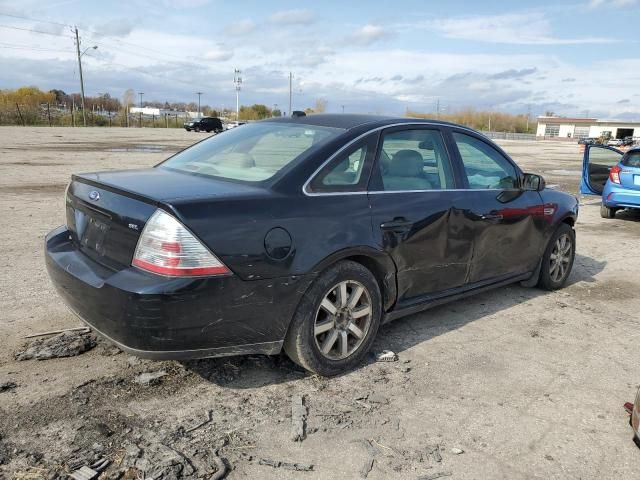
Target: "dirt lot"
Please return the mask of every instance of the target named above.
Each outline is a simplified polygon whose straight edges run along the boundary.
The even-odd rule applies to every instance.
[[[442,307],[386,325],[378,336],[376,349],[390,349],[400,354],[398,363],[369,363],[340,378],[326,379],[305,374],[284,357],[236,357],[183,363],[139,361],[104,344],[73,358],[17,362],[12,355],[25,344],[25,334],[75,326],[79,323],[56,296],[44,270],[42,244],[45,233],[63,222],[63,192],[70,173],[152,165],[204,135],[179,130],[14,128],[0,128],[0,245],[4,253],[0,265],[0,381],[17,384],[0,395],[0,478],[55,478],[55,473],[86,465],[105,456],[113,461],[103,478],[118,478],[118,471],[130,466],[146,472],[146,478],[208,478],[216,469],[215,449],[231,470],[227,478],[390,479],[484,479],[488,478],[627,479],[640,478],[640,450],[634,445],[623,402],[632,400],[640,379],[638,368],[640,292],[640,256],[636,254],[640,229],[640,215],[624,213],[611,222],[600,219],[596,200],[585,197],[577,226],[578,254],[568,288],[553,293],[513,286]],[[581,159],[576,143],[503,142],[503,146],[528,171],[542,173],[549,183],[577,193]],[[291,441],[291,398],[302,394],[308,412],[305,440]],[[141,373],[163,371],[167,374],[146,386],[135,381]],[[294,471],[313,465],[312,471]]]

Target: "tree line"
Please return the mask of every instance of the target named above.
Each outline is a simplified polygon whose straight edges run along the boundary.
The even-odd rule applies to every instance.
[[[467,126],[473,129],[483,131],[491,131],[521,133],[535,133],[536,123],[530,119],[528,115],[524,114],[512,114],[503,112],[487,111],[479,111],[472,108],[467,108],[455,112],[437,113],[423,113],[407,110],[406,115],[410,117],[421,118],[437,119]]]

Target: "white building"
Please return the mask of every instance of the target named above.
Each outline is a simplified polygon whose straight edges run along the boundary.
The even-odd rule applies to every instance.
[[[539,116],[536,136],[543,137],[576,138],[584,138],[588,137],[597,138],[609,132],[611,138],[622,139],[629,136],[640,137],[640,122],[628,122],[612,120],[600,120],[593,118],[577,118],[559,117]]]
[[[141,114],[145,116],[155,116],[157,117],[167,115],[172,116],[177,115],[182,118],[197,118],[203,116],[202,114],[198,114],[198,112],[189,112],[171,110],[159,108],[151,107],[132,107],[128,110],[132,114]]]

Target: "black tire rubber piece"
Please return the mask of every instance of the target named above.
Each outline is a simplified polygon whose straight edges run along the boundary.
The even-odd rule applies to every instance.
[[[600,214],[602,218],[611,219],[615,218],[615,216],[617,209],[608,207],[603,204],[602,204],[600,208]]]
[[[303,296],[294,315],[284,342],[284,350],[293,361],[307,370],[323,376],[333,376],[351,370],[360,364],[374,342],[381,321],[381,295],[378,283],[372,273],[365,267],[357,262],[349,261],[342,261],[333,265],[320,274],[316,280]],[[371,299],[372,309],[371,325],[365,339],[357,350],[345,359],[331,360],[322,355],[317,347],[314,335],[315,319],[319,306],[328,290],[340,282],[346,280],[354,280],[359,282],[367,289]]]
[[[537,287],[548,290],[556,290],[562,288],[565,284],[571,273],[572,267],[574,262],[576,249],[576,238],[574,229],[569,225],[562,222],[552,236],[543,255],[541,269]],[[550,277],[550,255],[558,238],[564,234],[568,234],[572,244],[571,258],[565,276],[556,282]]]

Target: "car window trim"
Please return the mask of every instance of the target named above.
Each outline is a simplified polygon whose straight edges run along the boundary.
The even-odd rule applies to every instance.
[[[449,161],[454,169],[454,159],[451,158],[451,153],[448,148],[444,132],[451,127],[451,125],[427,122],[399,122],[373,128],[359,135],[348,142],[333,153],[312,173],[302,186],[302,193],[306,196],[319,196],[328,195],[332,196],[339,195],[352,195],[357,194],[380,193],[380,191],[353,191],[331,192],[315,192],[309,191],[308,187],[318,173],[330,162],[353,144],[368,135],[386,129],[401,126],[416,126],[429,127],[439,130],[443,136],[448,155],[450,156]],[[433,189],[429,190],[382,192],[385,193],[398,193],[438,191],[457,191],[457,189]],[[469,128],[456,126],[456,129],[470,132],[478,136],[478,133]],[[498,190],[503,191],[503,189],[489,189],[492,190]],[[376,156],[378,149],[376,147]],[[373,177],[373,168],[371,175]],[[377,160],[377,156],[373,161]],[[517,170],[521,173],[520,169]]]

